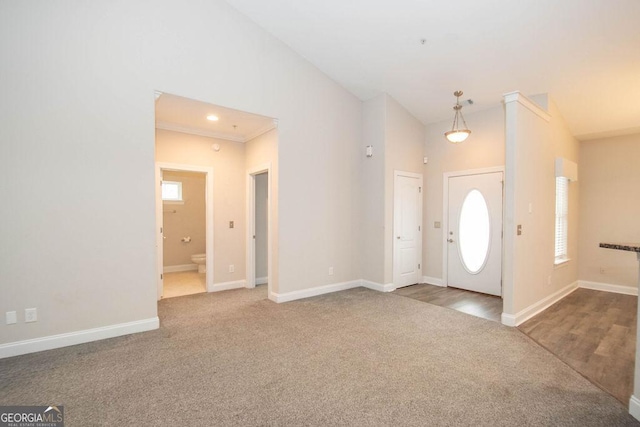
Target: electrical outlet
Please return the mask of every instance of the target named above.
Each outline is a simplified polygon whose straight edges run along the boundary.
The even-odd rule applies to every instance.
[[[440,221],[436,221],[435,223],[434,221],[434,228],[441,228],[441,223]]]
[[[7,325],[12,324],[16,324],[17,322],[17,315],[16,311],[8,311],[10,312],[6,312],[6,323]]]
[[[234,227],[234,221],[229,221],[229,228],[233,229]]]
[[[30,322],[36,322],[37,320],[37,309],[35,308],[28,308],[30,309],[25,309],[25,322],[29,323]]]
[[[234,273],[235,271],[235,267],[232,263],[230,266],[229,264],[229,273]]]
[[[599,270],[600,274],[605,274],[605,269],[602,267],[601,266]]]
[[[329,267],[329,273],[328,273],[330,276],[334,274],[334,269],[333,267]]]

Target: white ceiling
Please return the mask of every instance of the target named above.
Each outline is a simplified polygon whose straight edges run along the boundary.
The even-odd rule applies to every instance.
[[[246,142],[276,127],[274,119],[245,112],[231,109],[191,99],[169,94],[161,94],[156,103],[156,128],[182,132],[240,142]],[[207,115],[214,115],[218,117],[218,121],[207,121]]]
[[[525,94],[549,93],[559,106],[573,134],[585,140],[596,135],[640,131],[640,0],[373,0],[225,0],[270,32],[361,99],[366,100],[386,91],[425,124],[452,118],[453,91],[464,90],[464,99],[471,98],[476,103],[463,109],[466,114],[499,105],[503,93],[518,90]]]

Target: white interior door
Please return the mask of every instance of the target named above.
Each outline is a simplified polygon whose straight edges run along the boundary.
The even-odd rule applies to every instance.
[[[401,287],[419,283],[421,278],[422,236],[421,228],[422,216],[422,176],[418,174],[400,172],[396,172],[394,186],[394,245],[393,268],[393,282],[396,287]]]
[[[501,296],[502,226],[502,191],[503,172],[495,172],[482,174],[448,177],[448,220],[447,241],[448,269],[448,286]]]

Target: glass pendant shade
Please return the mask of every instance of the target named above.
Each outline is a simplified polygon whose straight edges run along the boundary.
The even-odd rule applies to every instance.
[[[451,131],[445,132],[445,136],[449,142],[454,143],[460,143],[466,140],[471,132],[467,127],[466,122],[463,116],[461,111],[462,107],[459,102],[459,97],[464,93],[461,91],[457,91],[453,93],[457,97],[456,104],[453,108],[455,112],[454,118]],[[460,117],[464,126],[462,129],[459,126],[459,121]]]
[[[445,131],[445,135],[448,141],[452,143],[460,143],[467,139],[467,138],[471,132],[470,130],[466,129],[462,130],[454,130],[446,132]]]

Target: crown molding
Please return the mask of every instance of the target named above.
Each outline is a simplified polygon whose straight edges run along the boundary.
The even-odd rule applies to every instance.
[[[241,136],[233,135],[220,132],[216,132],[198,128],[194,127],[185,126],[177,125],[173,123],[158,121],[156,124],[156,129],[160,129],[195,135],[231,141],[234,142],[239,142],[243,143],[247,141],[247,139]]]
[[[544,120],[548,122],[550,121],[551,115],[547,111],[542,108],[536,103],[528,98],[519,91],[514,91],[503,95],[505,104],[513,102],[517,102]]]
[[[275,119],[272,122],[247,135],[244,141],[245,142],[247,142],[260,136],[272,130],[277,128],[277,123]]]

